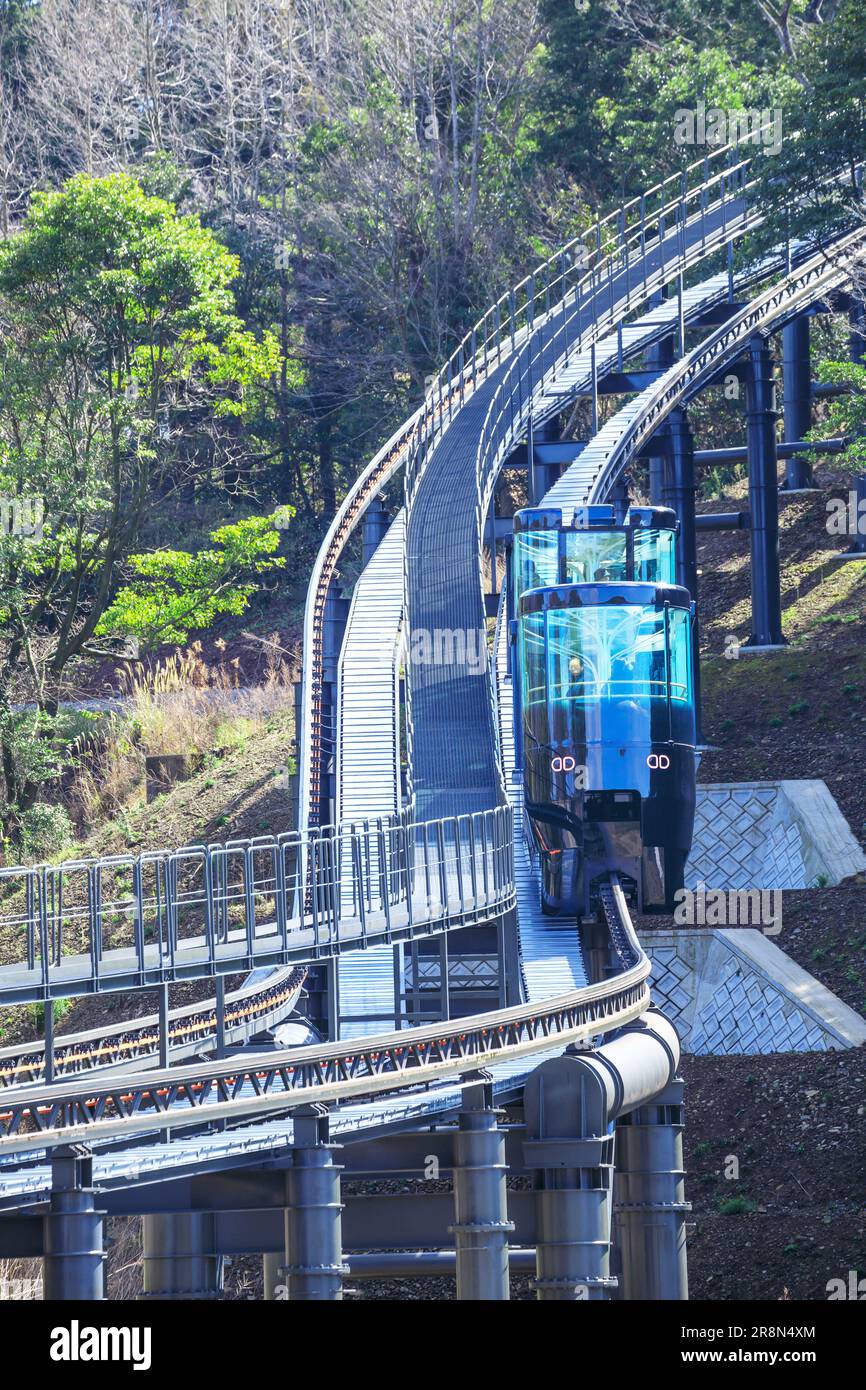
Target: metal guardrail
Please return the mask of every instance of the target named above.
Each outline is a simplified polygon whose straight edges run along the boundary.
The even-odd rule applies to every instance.
[[[592,501],[602,501],[628,462],[639,455],[643,446],[673,408],[697,392],[705,383],[708,375],[714,375],[742,353],[744,344],[757,332],[766,332],[782,318],[801,312],[811,304],[850,283],[852,267],[866,257],[866,229],[859,228],[817,253],[753,300],[664,374],[660,381],[645,391],[643,407],[625,427],[605,462],[604,470],[593,487]]]
[[[738,159],[739,147],[760,138],[760,131],[742,141],[718,149],[599,220],[560,249],[502,296],[466,335],[430,387],[422,405],[389,439],[349,490],[319,550],[308,589],[303,640],[303,726],[300,732],[300,822],[305,829],[319,800],[323,737],[323,684],[324,616],[328,593],[346,543],[371,501],[402,465],[407,464],[407,497],[410,501],[432,448],[454,413],[500,363],[525,340],[532,329],[588,287],[601,285],[635,248],[642,250],[680,218],[687,219],[689,206],[705,221],[717,192],[721,203],[747,187],[750,159]],[[579,308],[564,326],[567,339],[574,323],[577,342],[590,326],[592,315],[583,326]]]
[[[671,255],[662,255],[659,264],[650,270],[642,258],[636,262],[644,268],[638,282],[621,275],[633,252],[644,252],[649,234],[644,226],[625,239],[622,249],[587,277],[594,297],[603,300],[591,318],[578,309],[565,313],[552,338],[543,336],[540,328],[536,328],[513,358],[490,403],[480,434],[476,462],[481,510],[486,510],[498,466],[532,416],[532,402],[574,356],[591,349],[603,334],[622,322],[656,290],[676,275],[681,282],[683,273],[729,243],[734,224],[740,236],[761,222],[761,213],[746,211],[743,200],[749,184],[745,179],[746,165],[739,165],[718,177],[719,202],[714,204],[700,198],[698,210],[690,217],[685,199],[669,210],[672,225],[665,230],[663,211],[659,216],[658,230],[653,229],[652,241],[662,250],[666,237],[673,232],[677,246]],[[704,230],[709,211],[722,212],[722,218],[711,231]],[[726,215],[734,201],[742,207],[738,222]],[[610,291],[604,304],[605,283]],[[617,292],[620,283],[624,283],[624,293]]]
[[[736,219],[728,226],[727,210],[756,183],[749,179],[752,158],[738,159],[739,146],[753,141],[749,138],[718,149],[603,218],[568,243],[499,300],[472,329],[443,368],[427,396],[416,427],[417,440],[407,471],[407,500],[411,501],[433,448],[456,410],[489,373],[530,341],[559,309],[565,354],[587,347],[614,318],[618,306],[624,313],[683,268],[686,226],[698,229],[699,260],[731,238]],[[637,280],[619,307],[613,299],[616,276],[630,264],[639,266],[653,247],[663,251],[659,268]],[[523,404],[527,397],[523,386],[528,382],[530,397],[540,382],[523,372],[511,382],[506,394]],[[721,234],[712,239],[706,230],[713,214],[721,214]],[[673,233],[679,249],[667,260],[663,248]],[[603,317],[597,312],[606,293],[609,297],[608,313]],[[594,307],[583,308],[585,296]]]
[[[85,1079],[40,1091],[6,1092],[0,1103],[0,1155],[84,1140],[93,1141],[128,1134],[255,1118],[314,1101],[335,1102],[455,1077],[480,1067],[517,1059],[545,1048],[594,1037],[635,1021],[649,1006],[650,962],[639,944],[619,884],[612,879],[605,906],[606,915],[613,918],[623,971],[617,978],[544,1001],[382,1035],[292,1050],[243,1061],[237,1059],[172,1069],[159,1075],[124,1075],[112,1081]]]
[[[176,980],[310,960],[486,918],[513,906],[511,811],[502,809],[413,824],[405,815],[356,825],[133,855],[0,870],[0,927],[21,935],[22,962],[0,967],[0,1002],[21,1002],[161,984]]]
[[[509,873],[510,835],[479,857],[469,830],[448,836],[443,828],[480,819],[468,816],[418,827],[405,823],[297,834],[294,850],[284,852],[280,837],[182,850],[137,860],[140,886],[143,860],[152,860],[153,890],[126,903],[106,897],[104,876],[122,864],[136,876],[132,857],[28,870],[0,870],[0,879],[15,874],[38,875],[19,885],[26,907],[17,924],[27,936],[27,968],[42,971],[36,999],[84,991],[50,979],[52,969],[68,971],[70,958],[62,948],[71,920],[81,924],[82,902],[63,903],[63,886],[52,876],[69,869],[85,877],[91,986],[106,987],[100,969],[114,949],[118,912],[131,929],[139,979],[150,971],[140,946],[156,949],[158,981],[177,977],[177,957],[203,944],[210,953],[206,965],[226,971],[217,948],[243,944],[242,969],[261,960],[254,952],[260,937],[278,937],[281,952],[290,928],[313,932],[313,956],[440,924],[428,911],[438,892],[444,924],[455,900],[470,913],[477,911],[479,879],[484,876],[483,906],[490,908],[488,874]],[[614,980],[539,1004],[351,1043],[288,1053],[242,1070],[225,1062],[95,1089],[91,1082],[20,1098],[12,1093],[0,1122],[0,1145],[8,1150],[32,1147],[79,1137],[190,1123],[189,1110],[208,1110],[197,1122],[262,1113],[309,1098],[334,1099],[400,1087],[538,1049],[547,1038],[560,1041],[620,1026],[646,1009],[648,965],[615,888],[602,902],[622,972]],[[537,287],[528,276],[522,314],[510,312],[506,331],[492,310],[495,331],[485,335],[470,374],[458,352],[417,414],[398,431],[360,478],[342,507],[317,562],[308,605],[305,644],[322,662],[321,626],[327,589],[346,539],[376,492],[406,459],[412,436],[425,423],[429,445],[468,393],[501,359],[503,347],[525,345],[506,377],[513,407],[515,372],[525,371],[530,400],[546,371],[541,345],[533,357],[534,316],[564,307],[575,266]],[[817,267],[816,260],[800,270],[796,286],[771,290],[664,381],[621,448],[633,454],[690,386],[741,349],[743,340],[790,308],[826,293],[847,278],[837,263]],[[649,212],[646,195],[621,211],[618,242],[596,237],[596,260],[587,273],[597,298],[607,274],[612,293],[606,314],[593,324],[590,336],[634,306],[631,284],[624,302],[612,297],[618,257],[622,265],[654,235],[663,241],[663,207],[678,205],[674,224],[684,229],[707,218],[715,185],[720,202],[745,190],[745,160]],[[300,904],[305,882],[315,883],[310,913],[289,918],[289,903]],[[721,230],[697,241],[701,259],[728,236],[723,217]],[[267,899],[273,899],[275,919],[258,928]],[[201,937],[186,935],[196,911],[201,912]],[[494,889],[496,911],[507,910],[501,882]],[[698,208],[690,219],[685,208],[697,196]],[[571,346],[583,343],[576,307],[577,335]],[[507,807],[480,815],[508,816]],[[199,960],[193,974],[208,974]],[[568,352],[568,312],[563,322]]]
[[[160,1051],[160,1016],[149,1015],[87,1031],[61,1035],[55,1041],[52,1052],[55,1080],[91,1071],[114,1069],[134,1063],[158,1062]],[[294,1004],[307,973],[303,967],[292,967],[271,973],[267,980],[225,995],[224,1043],[244,1040],[252,1030],[261,1031],[283,1018]],[[213,999],[169,1012],[167,1038],[168,1054],[175,1059],[208,1050],[218,1039],[217,1003]],[[44,1040],[0,1048],[0,1089],[45,1081],[46,1047]]]
[[[345,545],[369,505],[408,457],[420,408],[391,437],[357,478],[343,500],[317,554],[308,587],[305,610],[302,665],[303,675],[302,707],[303,725],[298,731],[300,782],[300,822],[305,831],[310,823],[310,807],[318,803],[320,787],[319,783],[323,742],[323,668],[325,607],[329,590]]]

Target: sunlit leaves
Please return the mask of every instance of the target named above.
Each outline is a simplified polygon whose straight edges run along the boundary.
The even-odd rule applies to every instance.
[[[184,643],[193,629],[208,627],[219,614],[242,614],[255,588],[255,577],[282,566],[286,562],[276,554],[280,541],[279,530],[284,529],[294,511],[288,505],[270,517],[251,517],[219,527],[209,535],[215,546],[195,553],[168,549],[128,557],[129,583],[121,588],[97,627],[97,634],[135,636],[147,647],[161,642]]]

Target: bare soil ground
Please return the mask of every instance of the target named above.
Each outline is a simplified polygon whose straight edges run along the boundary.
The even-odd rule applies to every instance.
[[[789,647],[776,653],[730,656],[732,637],[745,642],[749,632],[749,545],[747,533],[705,533],[699,549],[704,739],[716,748],[703,756],[698,778],[703,782],[788,777],[824,779],[858,839],[866,844],[866,787],[859,751],[866,728],[866,646],[862,640],[866,615],[866,563],[835,561],[849,541],[827,533],[827,500],[847,494],[847,481],[830,472],[817,472],[823,490],[782,500],[780,511],[780,562],[782,578],[783,631]],[[700,509],[725,512],[748,504],[744,483],[729,496]]]
[[[689,1253],[690,1297],[700,1299],[826,1299],[828,1280],[847,1277],[849,1270],[866,1271],[866,1052],[862,1048],[843,1052],[724,1058],[685,1056],[681,1069],[686,1082],[685,1127],[687,1195],[693,1206]]]

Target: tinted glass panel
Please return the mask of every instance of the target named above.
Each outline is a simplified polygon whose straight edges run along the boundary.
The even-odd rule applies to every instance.
[[[670,530],[646,529],[635,529],[634,534],[634,580],[663,584],[676,584],[676,534]]]
[[[616,582],[627,579],[626,537],[624,532],[606,532],[577,531],[564,533],[564,583]]]
[[[670,657],[670,701],[671,737],[675,742],[694,743],[695,729],[693,701],[692,654],[691,627],[689,615],[685,611],[673,609],[669,611]]]
[[[521,532],[515,535],[514,546],[516,586],[516,599],[529,588],[553,586],[559,582],[558,565],[558,533],[554,531]]]
[[[544,612],[526,614],[521,620],[519,626],[519,658],[522,677],[522,698],[524,710],[529,710],[536,706],[545,706],[546,694],[544,659]]]

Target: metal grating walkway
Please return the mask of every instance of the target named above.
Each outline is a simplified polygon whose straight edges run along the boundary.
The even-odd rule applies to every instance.
[[[337,798],[337,822],[361,822],[400,810],[399,725],[399,648],[404,607],[404,570],[405,512],[401,509],[355,585],[339,667]],[[386,946],[347,954],[338,965],[337,988],[340,1038],[353,1038],[395,1025],[395,948]]]

